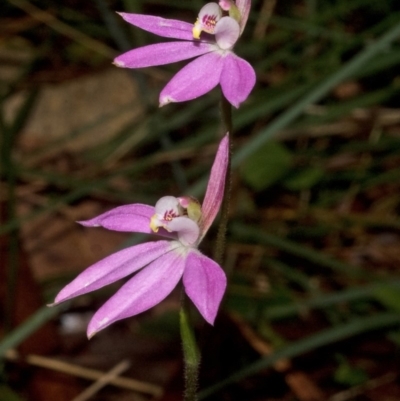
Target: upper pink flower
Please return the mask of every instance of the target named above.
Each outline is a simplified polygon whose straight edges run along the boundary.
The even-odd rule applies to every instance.
[[[202,206],[193,198],[166,196],[160,199],[155,206],[134,204],[118,207],[89,220],[79,223],[87,227],[103,227],[110,230],[129,232],[155,233],[170,239],[146,243],[127,248],[109,256],[89,267],[60,291],[55,300],[55,304],[98,289],[140,270],[134,277],[128,280],[93,316],[88,327],[89,338],[115,321],[135,315],[147,310],[163,300],[175,287],[181,278],[186,292],[206,321],[213,325],[226,285],[226,275],[218,264],[201,253],[197,248],[218,213],[223,197],[229,152],[229,138],[227,134],[220,143],[213,166]]]
[[[233,53],[233,47],[243,31],[249,14],[251,0],[237,0],[236,5],[230,0],[221,0],[219,5],[215,3],[208,3],[202,8],[194,25],[186,22],[147,15],[120,13],[124,20],[137,27],[163,37],[178,39],[182,41],[166,42],[142,47],[129,51],[117,57],[114,62],[118,67],[133,68],[138,68],[162,65],[197,57],[183,68],[172,78],[161,92],[159,100],[161,106],[174,102],[191,100],[205,94],[220,83],[224,95],[231,104],[237,107],[248,97],[255,84],[255,72],[251,65],[246,61]]]

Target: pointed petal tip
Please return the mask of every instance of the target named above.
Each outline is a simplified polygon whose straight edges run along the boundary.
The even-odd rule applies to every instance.
[[[248,98],[256,83],[256,73],[250,63],[230,52],[224,59],[224,68],[221,75],[220,83],[224,97],[236,108],[237,108]]]
[[[214,161],[202,206],[203,216],[202,237],[204,236],[213,222],[220,208],[223,199],[225,186],[226,175],[228,170],[230,153],[229,136],[228,131],[220,142]]]
[[[230,135],[229,130],[222,138],[219,144],[218,149],[219,151],[227,153],[228,151],[229,153],[229,147]]]
[[[99,332],[97,331],[90,331],[90,333],[88,329],[87,333],[87,337],[89,341],[90,340]]]
[[[162,96],[164,97],[160,97],[159,102],[159,108],[163,107],[168,104],[176,102],[176,100],[169,96]]]
[[[125,68],[126,66],[126,64],[124,62],[116,60],[115,60],[111,63],[117,67],[121,68]]]
[[[87,336],[88,340],[92,339],[95,335],[105,328],[111,324],[109,320],[107,318],[100,321],[97,320],[96,317],[98,310],[92,317],[92,318],[89,323],[87,329]]]
[[[49,306],[56,306],[65,301],[69,297],[64,296],[60,296],[62,293],[65,287],[56,295],[56,296],[53,303],[46,305]]]
[[[100,225],[98,224],[94,224],[92,221],[92,219],[88,220],[78,221],[75,222],[85,227],[100,227]]]

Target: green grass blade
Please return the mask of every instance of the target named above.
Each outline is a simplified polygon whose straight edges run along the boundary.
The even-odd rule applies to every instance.
[[[0,357],[3,357],[8,350],[16,347],[48,321],[58,315],[61,311],[67,307],[68,303],[59,306],[51,307],[45,306],[41,308],[31,316],[27,320],[21,324],[4,338],[2,340],[0,343]]]
[[[280,359],[285,358],[292,358],[317,349],[321,347],[371,331],[393,326],[400,324],[400,314],[390,312],[358,319],[324,330],[293,343],[277,351],[270,356],[261,359],[251,364],[224,380],[204,390],[199,393],[199,401],[204,399],[230,384],[238,381],[257,373],[261,370],[269,368]]]
[[[322,99],[326,95],[338,84],[349,78],[359,70],[363,68],[369,61],[384,51],[387,50],[391,43],[400,36],[400,22],[380,38],[360,52],[341,68],[336,72],[324,80],[314,89],[307,95],[302,98],[290,108],[275,119],[264,129],[260,131],[258,135],[249,140],[242,148],[237,151],[233,157],[232,165],[236,166],[242,161],[250,156],[266,142],[301,115],[307,106]]]

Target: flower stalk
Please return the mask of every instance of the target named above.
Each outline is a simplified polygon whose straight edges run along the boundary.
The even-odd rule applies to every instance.
[[[180,331],[182,342],[184,365],[184,372],[185,388],[184,401],[197,401],[197,393],[200,357],[200,353],[197,346],[193,330],[189,320],[188,308],[185,300],[185,296],[183,293],[182,300],[182,305],[180,311]]]
[[[222,92],[221,93],[221,98],[220,105],[223,130],[229,132],[231,140],[229,144],[228,159],[227,171],[225,178],[224,194],[221,209],[221,215],[218,229],[214,254],[214,260],[221,265],[224,257],[226,241],[227,223],[228,225],[232,180],[232,170],[231,168],[233,127],[232,116],[232,107],[231,105]]]

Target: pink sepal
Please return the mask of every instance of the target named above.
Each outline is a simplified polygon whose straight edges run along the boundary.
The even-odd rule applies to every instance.
[[[206,321],[213,325],[224,293],[226,288],[227,281],[225,273],[219,265],[209,258],[203,255],[198,250],[193,250],[187,255],[186,264],[183,276],[183,283],[185,287],[185,291]]]
[[[105,258],[87,268],[59,292],[55,299],[55,304],[59,303],[80,295],[96,290],[119,280],[133,273],[149,264],[163,255],[180,246],[179,242],[171,241],[157,241],[145,243],[124,249]]]
[[[177,249],[161,256],[138,273],[119,289],[93,316],[88,326],[87,334],[89,338],[116,321],[136,315],[145,311],[156,305],[168,296],[175,287],[182,276],[184,270],[186,259],[186,253]]]
[[[170,19],[166,19],[156,16],[137,14],[129,13],[125,13],[118,13],[123,19],[129,23],[146,31],[150,32],[159,36],[164,37],[185,40],[193,40],[192,30],[194,25],[183,21]]]
[[[229,133],[227,133],[220,143],[218,149],[211,171],[210,177],[208,183],[206,192],[202,206],[203,217],[202,224],[202,239],[213,222],[221,206],[224,194],[225,182],[225,178],[227,173],[229,158]]]

